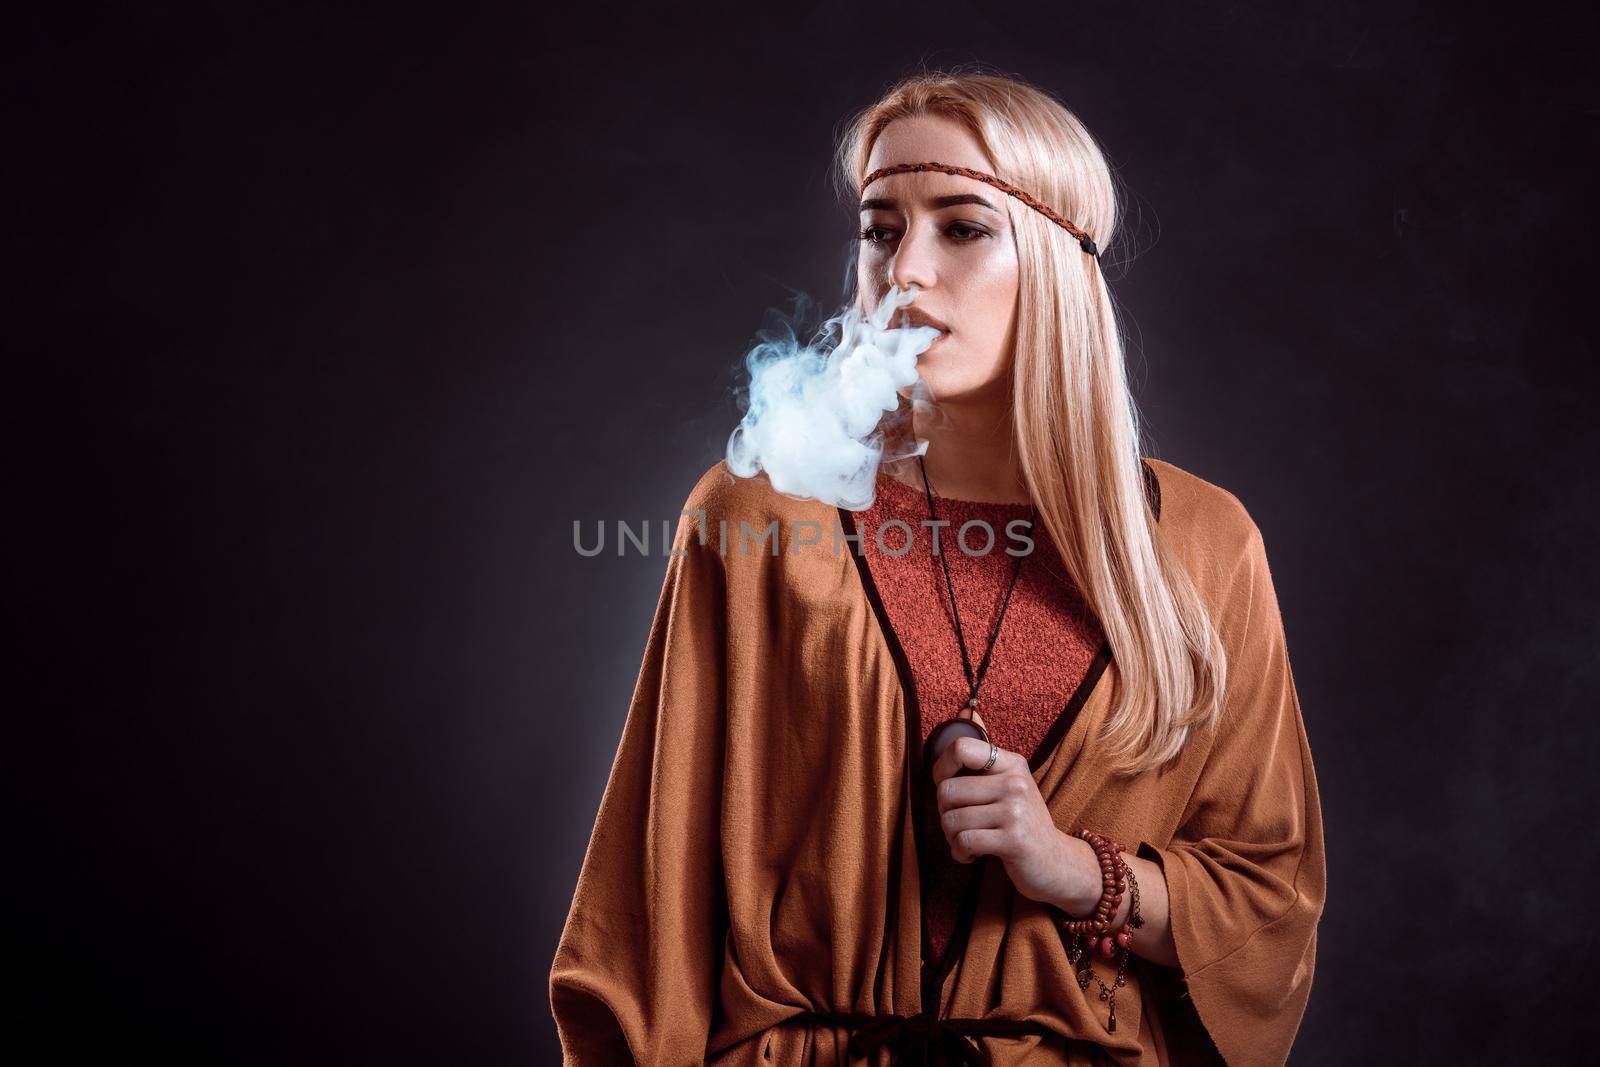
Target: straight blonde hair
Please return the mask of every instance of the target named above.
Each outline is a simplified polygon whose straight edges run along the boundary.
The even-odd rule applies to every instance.
[[[1096,260],[1066,230],[1013,197],[1003,196],[1017,246],[1020,267],[1016,341],[1012,373],[1012,423],[1023,479],[1052,540],[1113,650],[1119,684],[1101,740],[1118,773],[1135,774],[1158,769],[1181,753],[1192,732],[1215,724],[1226,683],[1226,656],[1217,631],[1183,566],[1162,546],[1146,496],[1137,412],[1128,386],[1121,333],[1110,292]],[[996,166],[996,176],[1025,190],[1087,231],[1104,254],[1115,233],[1119,214],[1114,177],[1098,145],[1082,122],[1050,93],[1014,77],[958,69],[909,75],[850,119],[839,142],[835,175],[853,213],[873,144],[890,121],[929,114],[957,120],[977,139]]]

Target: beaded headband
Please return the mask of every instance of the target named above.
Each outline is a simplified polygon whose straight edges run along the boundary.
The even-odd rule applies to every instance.
[[[903,172],[937,171],[967,177],[986,183],[1015,198],[1039,212],[1072,234],[1078,241],[1083,250],[1092,256],[1098,258],[1098,250],[1094,242],[1086,232],[1028,193],[990,174],[965,167],[934,162],[920,162],[894,165],[878,169],[867,176],[861,184],[860,192],[864,192],[868,186],[881,177]]]

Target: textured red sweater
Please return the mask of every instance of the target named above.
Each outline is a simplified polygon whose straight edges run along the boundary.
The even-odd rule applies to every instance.
[[[1041,522],[1031,533],[1036,547],[1024,562],[979,694],[979,712],[995,745],[1031,758],[1090,667],[1104,637],[1065,573],[1065,568]],[[935,726],[962,709],[969,693],[942,570],[932,551],[932,530],[921,524],[930,517],[925,492],[880,473],[874,505],[856,516],[864,556],[913,675],[924,743]],[[1015,561],[1004,549],[1021,546],[1006,533],[1007,522],[1028,519],[1029,505],[950,499],[934,494],[939,519],[951,522],[939,529],[939,543],[949,565],[973,670],[980,664]],[[933,805],[931,779],[917,779],[930,798],[919,841],[924,904],[935,961],[942,957],[954,927],[958,902],[974,866],[954,861]],[[954,540],[963,523],[982,519],[994,530],[994,546],[985,554],[968,554]],[[971,527],[964,542],[971,553],[981,553],[988,537],[982,527]],[[902,520],[913,532],[908,552],[906,530],[897,525],[878,530],[891,519]]]

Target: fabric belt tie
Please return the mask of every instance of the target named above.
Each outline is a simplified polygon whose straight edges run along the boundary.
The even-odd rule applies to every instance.
[[[882,1047],[890,1050],[890,1063],[899,1067],[933,1067],[946,1064],[950,1067],[992,1067],[992,1060],[980,1045],[971,1040],[971,1036],[1052,1036],[1056,1032],[1042,1024],[1030,1021],[993,1018],[939,1018],[926,1012],[905,1016],[890,1014],[879,1015],[811,1010],[789,1017],[784,1023],[814,1021],[828,1023],[853,1029],[847,1050],[852,1058],[869,1057]]]

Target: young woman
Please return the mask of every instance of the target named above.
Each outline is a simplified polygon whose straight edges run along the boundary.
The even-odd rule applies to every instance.
[[[690,492],[626,724],[551,974],[550,999],[568,1064],[1283,1063],[1309,997],[1326,877],[1318,791],[1261,534],[1236,496],[1174,465],[1141,455],[1112,302],[1097,257],[1116,225],[1113,177],[1089,132],[1058,100],[1014,78],[950,73],[909,78],[856,117],[840,150],[840,171],[862,211],[856,294],[863,309],[915,286],[908,322],[942,331],[917,364],[936,405],[909,411],[926,454],[882,468],[872,506],[858,513],[776,493],[763,477],[737,479],[719,462]]]

